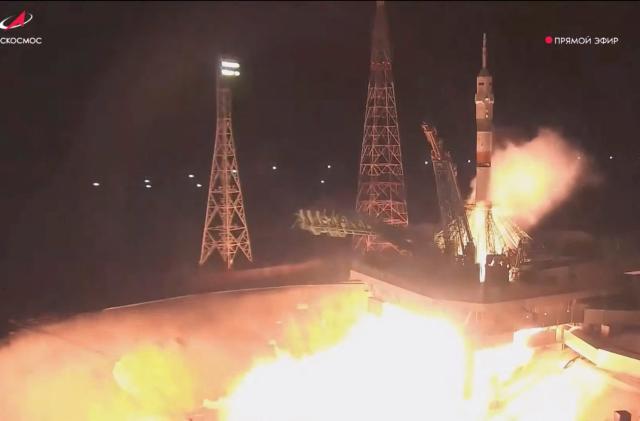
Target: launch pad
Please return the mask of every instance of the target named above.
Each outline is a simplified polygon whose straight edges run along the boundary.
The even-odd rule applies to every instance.
[[[349,280],[362,282],[369,286],[371,295],[376,300],[395,303],[408,308],[426,308],[441,311],[454,317],[479,335],[510,333],[526,328],[555,326],[561,324],[582,322],[584,309],[590,301],[609,298],[620,294],[628,286],[624,280],[616,279],[613,268],[604,262],[590,261],[540,270],[525,274],[532,279],[514,283],[478,283],[471,273],[465,278],[450,274],[450,278],[444,278],[445,274],[430,275],[438,270],[413,271],[403,267],[378,268],[362,263],[355,263],[349,274]]]
[[[145,302],[115,307],[55,322],[23,324],[0,350],[1,394],[0,419],[92,419],[83,415],[100,413],[102,419],[163,419],[196,421],[201,414],[220,421],[293,420],[353,420],[496,419],[453,415],[468,399],[447,381],[464,379],[465,387],[477,370],[487,376],[476,390],[480,400],[493,394],[496,383],[512,394],[499,397],[502,405],[493,414],[519,420],[593,420],[590,397],[580,401],[575,390],[588,397],[592,387],[605,385],[616,400],[598,401],[598,420],[619,406],[636,411],[640,387],[628,394],[637,400],[622,400],[620,391],[612,386],[611,373],[629,371],[640,380],[640,356],[613,352],[605,336],[619,327],[640,326],[640,311],[617,309],[621,301],[640,303],[640,295],[621,274],[635,267],[600,256],[566,257],[549,251],[542,259],[529,249],[529,233],[541,219],[529,223],[491,192],[500,181],[493,120],[493,79],[489,72],[486,34],[482,40],[482,67],[475,80],[475,139],[470,131],[464,135],[475,148],[475,160],[463,158],[476,171],[471,195],[463,194],[454,159],[431,124],[421,126],[432,152],[425,165],[434,171],[440,217],[437,233],[418,232],[423,215],[409,221],[390,44],[384,2],[377,2],[354,218],[300,210],[297,225],[315,235],[353,237],[356,253],[314,250],[316,259],[292,264],[290,254],[282,265],[231,271],[239,258],[254,262],[231,120],[231,81],[240,76],[240,63],[229,57],[220,58],[217,79],[217,124],[198,273],[177,277],[171,291],[155,287]],[[576,403],[569,416],[534,412],[546,406],[556,412],[567,402]],[[51,400],[51,389],[61,403],[69,403],[71,415],[60,415],[64,405],[41,405]],[[517,177],[513,184],[525,195],[536,191]],[[272,237],[267,245],[292,247],[284,237]],[[227,271],[214,271],[209,258],[220,257]],[[225,404],[243,416],[225,418],[220,410]],[[547,203],[552,188],[546,186],[536,198]],[[501,410],[516,401],[511,413]],[[30,415],[6,416],[4,406],[12,413]],[[475,360],[475,351],[489,358]],[[516,343],[524,332],[528,342]],[[440,415],[426,406],[442,408]],[[589,414],[580,418],[578,408]]]

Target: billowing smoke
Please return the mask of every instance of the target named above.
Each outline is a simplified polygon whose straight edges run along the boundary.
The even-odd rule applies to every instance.
[[[153,303],[76,316],[65,321],[28,327],[12,335],[0,345],[0,420],[31,421],[85,420],[92,421],[183,421],[193,414],[208,413],[201,406],[205,399],[214,401],[227,393],[229,385],[252,366],[255,357],[273,355],[272,341],[294,351],[304,353],[306,347],[335,341],[338,337],[329,337],[325,331],[311,332],[305,328],[306,324],[293,322],[322,316],[326,325],[348,326],[355,316],[353,302],[366,300],[366,293],[347,293],[348,287],[286,288],[240,293],[202,294]],[[325,309],[332,310],[329,318]]]
[[[525,230],[537,224],[543,217],[566,201],[577,188],[591,181],[588,176],[589,161],[583,151],[572,145],[558,133],[552,129],[539,129],[538,136],[528,141],[507,139],[503,146],[494,149],[490,185],[490,198],[495,208],[508,217]],[[475,179],[471,185],[474,190]]]
[[[525,346],[530,332],[519,332],[514,343],[478,351],[470,367],[464,338],[454,322],[383,304],[376,315],[368,314],[368,288],[355,284],[306,286],[214,294],[203,294],[78,316],[62,322],[28,328],[0,347],[0,420],[23,421],[167,421],[204,420],[236,421],[392,420],[405,421],[435,419],[554,421],[605,419],[611,407],[595,399],[610,382],[600,371],[578,361],[568,370],[561,368],[573,355],[549,353],[534,366],[533,351]],[[632,407],[638,401],[636,393],[617,394],[619,407]],[[472,395],[463,401],[465,382]],[[467,368],[473,368],[473,377],[467,377]]]

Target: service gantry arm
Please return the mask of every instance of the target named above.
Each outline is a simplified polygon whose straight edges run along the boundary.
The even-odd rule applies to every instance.
[[[348,236],[371,235],[383,238],[401,251],[410,251],[410,242],[407,237],[407,232],[402,228],[393,227],[376,220],[367,221],[360,216],[355,216],[352,218],[334,213],[329,215],[324,211],[300,209],[296,214],[296,221],[294,226],[300,229],[310,232],[315,235],[324,235],[343,238]]]
[[[466,213],[465,206],[460,193],[456,178],[456,170],[449,153],[444,149],[443,142],[439,139],[436,128],[423,122],[422,129],[431,148],[431,157],[434,171],[443,230],[441,246],[446,253],[454,256],[473,257],[475,253],[473,239]]]
[[[327,235],[333,237],[345,237],[349,235],[375,235],[373,227],[361,220],[353,221],[344,216],[335,214],[327,215],[325,211],[321,212],[317,210],[306,210],[300,209],[296,214],[296,221],[295,226],[303,230],[308,231],[315,235]]]

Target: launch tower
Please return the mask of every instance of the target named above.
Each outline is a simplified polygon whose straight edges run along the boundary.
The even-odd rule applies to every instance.
[[[373,29],[370,69],[359,174],[356,209],[359,213],[373,217],[387,224],[397,226],[407,226],[408,222],[400,141],[396,104],[388,26],[383,1],[377,1],[375,19]],[[362,235],[357,237],[355,244],[357,249],[363,252],[386,249],[393,246],[389,243],[371,235]]]

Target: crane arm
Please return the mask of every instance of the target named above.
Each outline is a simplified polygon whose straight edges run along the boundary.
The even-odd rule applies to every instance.
[[[402,251],[411,251],[411,246],[410,234],[405,229],[397,227],[390,226],[380,221],[370,218],[364,218],[360,216],[349,217],[334,213],[329,215],[324,211],[300,209],[296,214],[296,221],[293,227],[310,232],[315,235],[324,235],[342,238],[349,236],[371,235],[384,239]]]
[[[426,123],[422,123],[422,128],[426,138],[431,147],[431,152],[432,160],[442,160],[442,153],[441,146],[442,146],[438,140],[437,132],[435,127],[430,125]]]
[[[422,128],[425,136],[431,148],[431,152],[442,222],[443,231],[440,237],[440,242],[445,252],[455,255],[466,255],[472,253],[474,244],[464,205],[456,179],[456,172],[450,154],[444,149],[443,142],[439,139],[436,128],[424,122]]]

